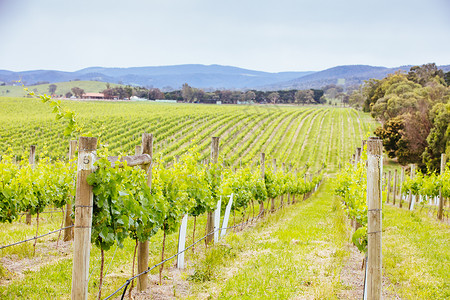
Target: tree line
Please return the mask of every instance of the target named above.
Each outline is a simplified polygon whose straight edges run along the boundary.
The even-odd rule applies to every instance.
[[[262,91],[254,90],[244,91],[218,90],[211,92],[207,92],[199,88],[192,87],[185,83],[180,90],[177,90],[164,92],[157,88],[131,87],[130,86],[109,88],[105,89],[103,93],[107,99],[111,99],[115,98],[122,99],[126,97],[129,98],[132,96],[150,100],[157,100],[164,99],[181,101],[189,103],[216,103],[218,100],[225,104],[250,103],[270,103],[274,104],[285,103],[308,104],[317,104],[325,102],[324,91],[319,89],[297,90]]]
[[[339,97],[345,101],[348,97],[344,99],[345,95],[341,86],[329,85],[322,89],[290,90],[267,91],[251,90],[246,91],[230,90],[218,90],[211,92],[204,91],[203,89],[192,87],[185,83],[180,90],[176,90],[163,92],[158,88],[152,88],[124,86],[111,87],[110,83],[106,83],[106,89],[99,92],[103,93],[105,99],[129,99],[133,96],[143,99],[154,100],[163,100],[163,99],[180,101],[190,103],[215,103],[219,101],[224,104],[253,103],[257,103],[264,104],[268,103],[273,104],[321,104],[326,103],[327,99]],[[64,95],[67,98],[74,96],[81,99],[85,93],[84,89],[78,87],[74,87]],[[57,89],[57,85],[51,84],[48,89],[50,95],[54,95]]]
[[[355,90],[349,97],[349,103],[371,113],[374,118],[381,122],[382,126],[376,129],[375,134],[383,139],[383,145],[389,157],[397,160],[401,165],[416,164],[423,172],[439,170],[441,152],[450,154],[450,72],[445,73],[433,63],[420,66],[411,67],[408,73],[398,72],[391,74],[380,80],[372,79],[365,82],[359,90]]]

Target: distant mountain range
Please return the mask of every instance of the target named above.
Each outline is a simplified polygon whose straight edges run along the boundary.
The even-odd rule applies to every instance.
[[[80,80],[85,80],[127,84],[135,86],[154,87],[164,89],[180,89],[183,84],[187,83],[191,86],[206,89],[251,89],[270,90],[320,88],[329,84],[340,84],[344,86],[359,84],[371,78],[381,79],[388,74],[399,70],[408,71],[411,66],[403,66],[395,68],[378,67],[363,65],[351,65],[334,67],[321,71],[284,72],[274,73],[257,71],[228,66],[212,65],[189,64],[182,65],[151,67],[116,68],[92,67],[73,72],[49,70],[40,70],[16,72],[4,70],[0,70],[0,81],[9,84],[18,80],[27,85],[45,82],[53,83]],[[450,65],[440,66],[446,72],[450,71]]]

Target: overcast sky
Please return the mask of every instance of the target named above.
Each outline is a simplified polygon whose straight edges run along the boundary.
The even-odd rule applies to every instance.
[[[0,0],[0,68],[15,71],[39,69],[48,69],[72,71],[91,66],[118,67],[153,66],[183,64],[217,64],[234,66],[270,72],[320,70],[339,65],[358,64],[392,67],[410,64],[414,65],[433,62],[439,65],[450,64],[450,0],[344,0],[254,0],[71,0]]]

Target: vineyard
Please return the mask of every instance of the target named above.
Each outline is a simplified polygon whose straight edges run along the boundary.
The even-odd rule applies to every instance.
[[[126,294],[137,299],[190,297],[207,298],[201,291],[206,288],[209,295],[225,298],[248,295],[256,288],[255,296],[261,298],[291,298],[301,290],[304,296],[314,290],[314,298],[329,298],[343,289],[338,282],[348,254],[346,240],[351,240],[363,254],[367,250],[368,233],[382,233],[368,226],[367,212],[381,212],[381,207],[367,207],[365,200],[369,179],[365,162],[374,163],[364,150],[359,149],[350,166],[349,157],[376,126],[369,116],[353,109],[309,106],[236,106],[118,102],[66,102],[50,104],[68,107],[77,114],[79,141],[76,160],[74,137],[64,136],[66,124],[63,117],[56,121],[51,107],[35,99],[23,98],[0,98],[0,177],[2,185],[0,192],[0,298],[11,299],[70,298],[81,299],[85,293],[89,299],[123,299]],[[417,175],[393,185],[385,179],[384,186],[390,192],[392,186],[401,186],[403,192],[393,191],[394,195],[404,195],[410,206],[415,201],[432,207],[437,205],[437,190],[448,198],[448,171],[441,175]],[[223,287],[217,280],[231,275],[220,268],[234,262],[239,264],[239,254],[263,245],[262,256],[283,250],[289,252],[279,256],[269,256],[257,265],[243,263],[252,270],[261,268],[252,280],[238,272]],[[332,263],[316,261],[321,268],[327,268],[328,282],[316,274],[324,270],[302,270],[309,260],[293,267],[286,265],[293,253],[316,253],[320,258],[323,245],[335,250],[325,256],[333,257]],[[291,283],[281,291],[265,281],[276,264],[289,271],[284,276]],[[448,291],[445,285],[446,271],[438,281],[432,270],[428,270],[438,291],[428,289],[424,297],[444,298]],[[325,175],[337,177],[332,186],[320,187]],[[260,290],[254,286],[241,289],[254,280],[262,280]],[[448,256],[445,250],[434,254],[445,262]],[[357,229],[349,236],[347,217]],[[328,237],[327,226],[332,226],[333,242]],[[270,227],[280,244],[271,241]],[[434,240],[448,243],[437,232]],[[333,192],[340,197],[325,196]],[[396,276],[388,266],[387,273]],[[297,276],[307,276],[299,282]],[[389,202],[389,193],[383,200]],[[220,295],[213,291],[222,290]]]
[[[292,163],[294,168],[304,168],[306,164],[311,171],[318,171],[325,161],[328,171],[334,173],[339,169],[339,165],[344,163],[362,138],[374,129],[375,124],[368,115],[349,109],[342,109],[288,106],[236,106],[172,104],[83,102],[68,101],[63,104],[76,112],[83,128],[83,134],[99,137],[101,144],[106,144],[111,153],[127,155],[134,152],[135,146],[140,144],[141,134],[146,131],[154,135],[154,155],[158,158],[170,163],[176,155],[182,155],[190,148],[195,146],[202,159],[207,158],[212,136],[220,136],[221,156],[227,165],[235,166],[239,164],[254,163],[261,152],[265,152],[268,159],[275,158],[287,163]],[[55,121],[50,108],[36,99],[18,98],[0,98],[0,153],[6,153],[19,157],[28,157],[29,145],[37,145],[36,159],[42,156],[54,159],[66,159],[69,148],[68,139],[63,136],[64,130],[63,122]]]
[[[400,180],[397,180],[397,168],[392,179],[392,172],[382,174],[383,170],[382,144],[380,139],[371,137],[368,141],[362,141],[363,148],[358,148],[351,161],[337,175],[334,181],[334,193],[339,196],[351,222],[354,230],[351,238],[353,243],[364,256],[366,282],[368,282],[367,293],[368,299],[378,299],[382,296],[387,297],[386,289],[382,290],[382,253],[388,252],[388,256],[383,260],[391,262],[390,268],[401,268],[400,258],[396,260],[392,250],[392,243],[387,232],[388,246],[384,246],[382,252],[382,231],[384,235],[387,230],[383,231],[381,226],[382,212],[390,210],[389,204],[409,210],[414,221],[425,225],[428,218],[423,219],[416,214],[423,214],[448,222],[450,204],[448,203],[450,182],[450,169],[446,164],[446,155],[442,154],[440,174],[433,173],[425,174],[416,171],[415,165],[401,168]],[[424,280],[416,284],[421,288],[415,286],[402,291],[410,298],[413,293],[422,294],[414,297],[430,299],[446,299],[450,294],[450,290],[445,278],[449,278],[450,273],[442,270],[440,266],[433,265],[439,261],[445,266],[450,258],[446,248],[442,251],[436,242],[440,241],[444,244],[448,244],[448,227],[440,223],[431,225],[431,229],[424,229],[404,235],[405,241],[412,237],[415,243],[425,236],[429,237],[433,236],[434,241],[426,240],[421,242],[426,254],[419,254],[423,257],[431,255],[436,262],[429,261],[426,266],[421,265],[420,273],[425,269],[429,272],[435,274],[441,272],[438,279],[431,283]],[[400,227],[415,227],[411,220],[407,220],[408,225],[401,222],[393,222]],[[384,270],[391,274],[396,272],[384,266]],[[388,230],[393,230],[392,223],[387,226]],[[442,229],[442,233],[436,234],[437,228]],[[408,177],[404,176],[406,168],[409,173]],[[419,256],[416,252],[413,256]]]

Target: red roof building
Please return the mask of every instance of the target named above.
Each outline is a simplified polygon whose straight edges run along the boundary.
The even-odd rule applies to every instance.
[[[85,93],[84,95],[83,93],[83,98],[86,99],[104,99],[104,94],[102,93]]]

